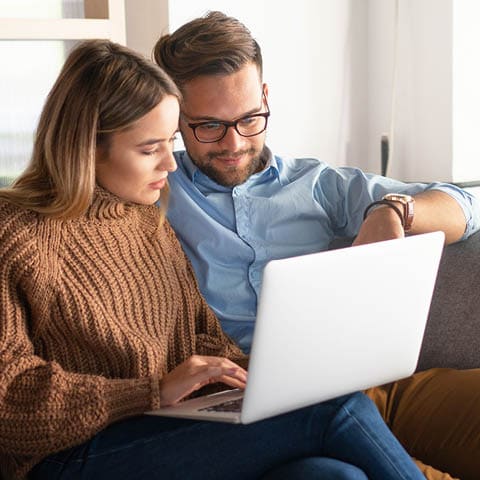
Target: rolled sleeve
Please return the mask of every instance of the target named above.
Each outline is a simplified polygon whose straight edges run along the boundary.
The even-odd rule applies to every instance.
[[[428,185],[426,190],[439,190],[453,197],[462,208],[466,222],[466,228],[461,240],[464,240],[480,229],[480,202],[475,196],[464,190],[454,185],[441,183],[434,183]]]

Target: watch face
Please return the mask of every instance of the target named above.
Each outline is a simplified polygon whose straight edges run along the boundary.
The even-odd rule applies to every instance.
[[[403,203],[412,202],[414,198],[409,195],[403,194],[388,194],[383,197],[385,200],[398,201]]]
[[[403,194],[388,194],[383,197],[384,200],[392,201],[401,203],[403,208],[403,225],[404,231],[408,231],[411,227],[413,222],[414,214],[414,205],[415,201],[413,197],[409,195]]]

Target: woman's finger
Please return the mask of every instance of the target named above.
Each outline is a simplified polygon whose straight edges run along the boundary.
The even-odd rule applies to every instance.
[[[168,405],[176,403],[206,385],[213,383],[221,382],[234,388],[245,388],[247,376],[247,372],[242,368],[233,362],[225,358],[213,357],[192,356],[162,378],[161,385],[161,400],[163,405]]]

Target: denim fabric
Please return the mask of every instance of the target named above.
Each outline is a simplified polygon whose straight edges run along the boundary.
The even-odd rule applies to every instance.
[[[359,468],[344,462],[326,457],[311,457],[308,458],[292,461],[273,469],[260,479],[263,480],[314,480],[318,479],[325,480],[368,480],[366,474]]]
[[[258,479],[279,466],[302,458],[317,457],[329,457],[354,465],[364,472],[371,480],[407,479],[412,480],[424,478],[403,448],[391,433],[372,402],[364,394],[356,393],[248,425],[237,425],[147,416],[136,417],[113,424],[82,445],[48,457],[33,469],[29,478],[35,480],[76,479],[129,480],[176,479],[201,480],[220,479],[239,480]]]

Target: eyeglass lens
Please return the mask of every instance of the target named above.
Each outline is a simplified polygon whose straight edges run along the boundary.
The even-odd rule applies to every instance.
[[[254,115],[237,120],[233,126],[240,135],[248,137],[256,135],[262,132],[266,127],[267,119],[262,115]],[[229,125],[219,122],[209,122],[195,126],[195,133],[198,140],[206,142],[213,142],[218,140],[224,136]]]

